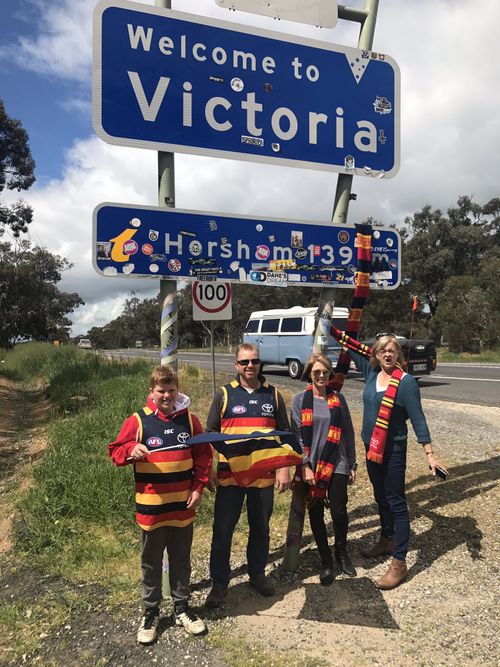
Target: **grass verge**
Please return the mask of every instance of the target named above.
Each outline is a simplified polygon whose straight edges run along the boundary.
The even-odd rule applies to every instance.
[[[0,602],[0,628],[4,637],[16,637],[14,657],[33,654],[46,635],[68,622],[72,615],[83,608],[74,599],[74,587],[96,585],[104,592],[107,607],[117,609],[137,605],[140,586],[140,532],[135,524],[133,471],[131,467],[113,468],[108,457],[106,444],[115,438],[125,417],[144,405],[152,363],[142,360],[129,363],[106,359],[71,347],[57,348],[42,344],[25,344],[6,354],[0,372],[23,386],[19,400],[27,398],[34,385],[41,386],[53,405],[45,430],[50,444],[44,456],[31,470],[32,480],[26,489],[15,493],[16,514],[14,548],[0,559],[4,581],[22,570],[36,567],[37,578],[57,579],[70,587],[63,596],[54,595],[49,591],[38,593],[35,601],[30,597]],[[190,396],[193,410],[205,424],[212,397],[212,375],[194,366],[182,366],[179,374],[181,390]],[[214,496],[205,492],[202,505],[197,514],[193,558],[193,577],[205,576],[210,546]],[[273,539],[281,540],[286,528],[289,499],[277,494],[273,519]],[[245,551],[247,527],[244,514],[234,538],[234,550]],[[86,595],[77,594],[77,598],[86,604]],[[283,663],[274,659],[270,664],[280,667]]]

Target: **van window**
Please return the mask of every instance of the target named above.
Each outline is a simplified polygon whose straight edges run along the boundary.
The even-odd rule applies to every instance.
[[[246,333],[256,333],[258,330],[259,320],[250,320],[247,325],[246,329]]]
[[[294,318],[283,318],[281,326],[281,332],[291,333],[300,332],[302,331],[302,317],[296,317]]]
[[[261,333],[276,333],[278,332],[279,324],[280,319],[264,319],[262,322]]]

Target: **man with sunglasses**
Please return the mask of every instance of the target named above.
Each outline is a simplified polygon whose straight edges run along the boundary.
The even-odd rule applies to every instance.
[[[217,469],[217,487],[214,512],[213,530],[210,560],[210,574],[212,581],[212,588],[204,605],[209,608],[216,608],[222,605],[227,592],[230,578],[230,557],[232,538],[246,498],[249,533],[247,548],[247,560],[250,583],[262,596],[272,596],[275,592],[274,584],[264,575],[269,553],[269,523],[273,508],[274,485],[281,494],[290,488],[289,467],[266,475],[244,488],[237,485],[225,458],[220,454]],[[285,403],[277,389],[267,383],[261,373],[261,364],[256,346],[244,343],[237,348],[235,364],[237,375],[233,381],[217,390],[208,415],[207,430],[213,432],[245,434],[257,431],[266,432],[277,430],[290,431]]]

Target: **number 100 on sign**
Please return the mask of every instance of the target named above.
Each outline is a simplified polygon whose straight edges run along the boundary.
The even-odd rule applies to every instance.
[[[231,288],[230,283],[215,281],[195,281],[192,286],[193,308],[193,321],[216,320],[228,320],[232,319],[232,311]]]

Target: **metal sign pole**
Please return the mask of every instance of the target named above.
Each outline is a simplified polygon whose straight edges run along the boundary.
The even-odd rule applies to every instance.
[[[177,284],[175,280],[160,279],[160,300],[162,309],[161,316],[160,340],[161,354],[161,365],[169,365],[177,371],[178,367],[178,325],[177,302]],[[159,206],[175,208],[175,180],[174,153],[158,152],[158,190]],[[171,0],[155,0],[155,6],[171,9]]]
[[[361,23],[360,33],[358,40],[358,48],[366,50],[371,50],[373,44],[373,40],[378,9],[379,0],[365,0],[365,5],[364,10],[355,10],[339,5],[338,9],[340,18],[353,21],[357,21]],[[332,219],[333,224],[344,224],[347,222],[349,202],[351,198],[351,192],[353,176],[346,174],[339,174],[337,182]]]
[[[213,393],[215,397],[216,387],[215,364],[214,338],[214,322],[212,319],[210,322],[210,336],[211,348],[212,370]]]

